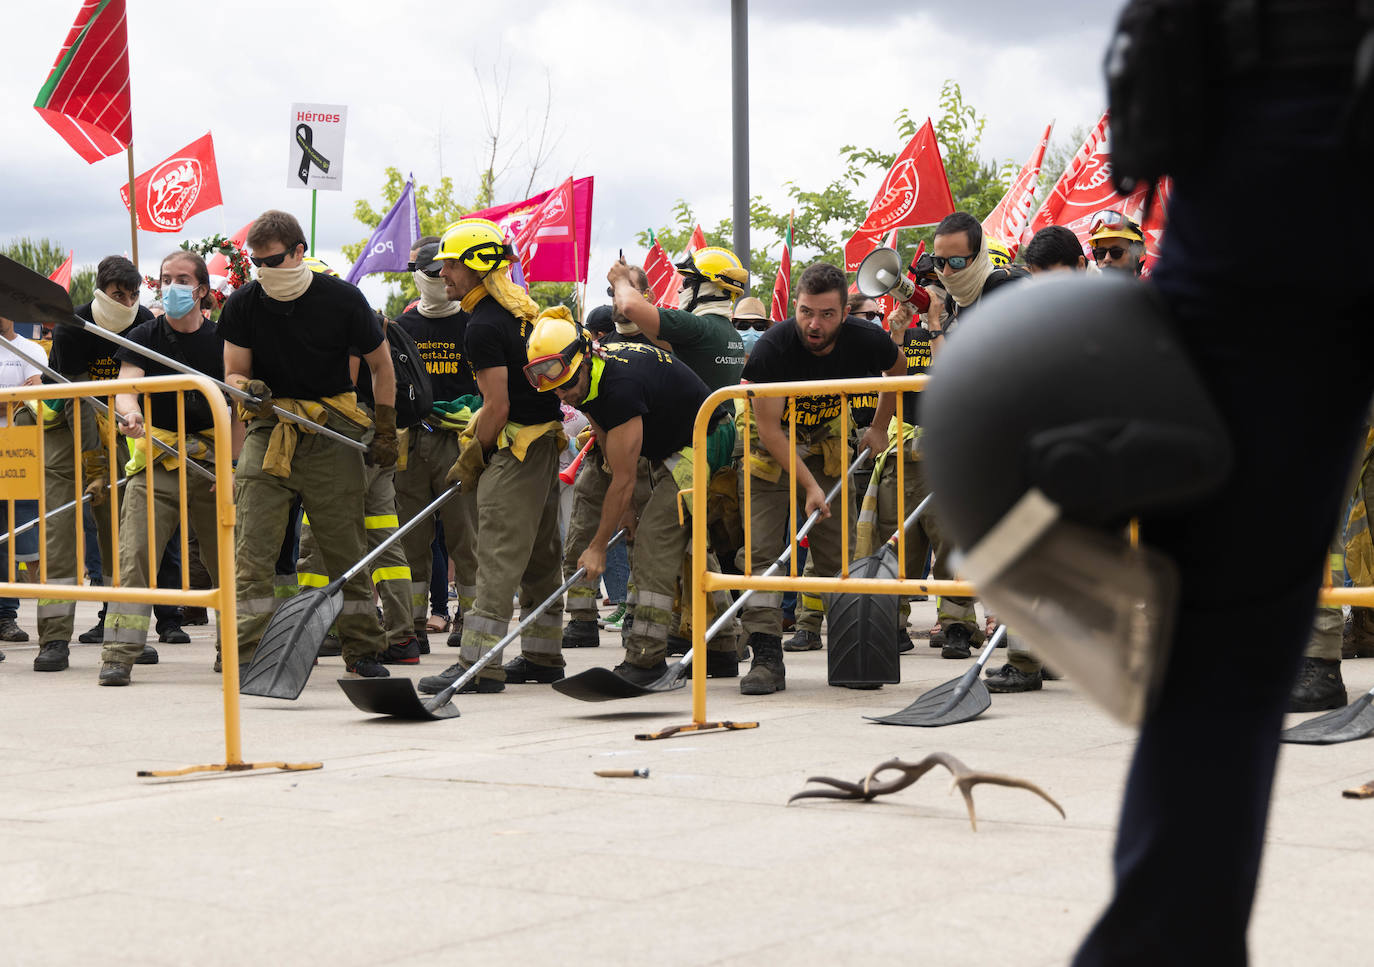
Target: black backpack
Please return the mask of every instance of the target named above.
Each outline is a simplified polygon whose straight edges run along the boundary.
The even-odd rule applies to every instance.
[[[406,330],[396,323],[383,325],[390,349],[396,385],[395,405],[397,428],[412,428],[430,417],[434,402],[433,392],[427,371],[414,340]]]

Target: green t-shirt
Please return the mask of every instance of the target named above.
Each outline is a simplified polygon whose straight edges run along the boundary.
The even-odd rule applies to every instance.
[[[741,335],[726,316],[715,314],[700,316],[683,310],[659,308],[659,337],[671,344],[674,353],[694,371],[711,390],[739,383],[746,359],[746,354]]]

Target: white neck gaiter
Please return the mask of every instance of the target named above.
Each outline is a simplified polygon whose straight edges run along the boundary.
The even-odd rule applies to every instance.
[[[455,314],[461,307],[460,302],[447,299],[447,283],[441,278],[432,278],[417,270],[412,274],[421,299],[417,308],[420,315],[426,318],[444,318]]]
[[[133,323],[138,311],[138,304],[126,306],[111,297],[102,290],[96,289],[91,307],[93,319],[101,328],[117,334],[125,331]]]
[[[981,295],[986,281],[993,269],[987,253],[987,236],[985,232],[979,251],[970,264],[960,271],[940,274],[940,281],[962,309],[976,302]]]
[[[275,268],[261,267],[257,269],[257,279],[268,297],[280,302],[290,302],[300,297],[311,285],[313,273],[309,267],[303,263],[295,268],[279,267]]]

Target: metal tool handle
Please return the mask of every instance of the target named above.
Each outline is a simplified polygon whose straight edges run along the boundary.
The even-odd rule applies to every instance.
[[[70,501],[49,512],[42,517],[28,522],[9,532],[0,532],[0,544],[5,543],[9,537],[16,537],[38,526],[42,521],[72,509],[81,504],[85,503],[91,499],[91,494],[85,494],[78,500]],[[125,476],[114,483],[113,487],[117,488],[124,485],[130,478]]]
[[[260,399],[176,360],[141,345],[73,315],[73,319],[87,331],[183,374],[205,376],[233,398],[260,404]],[[359,451],[368,452],[368,446],[343,434],[277,406],[273,405],[272,409],[280,417],[307,427],[320,434]]]
[[[899,534],[908,530],[925,511],[928,507],[934,495],[929,493],[908,516],[903,523],[900,529],[889,538],[886,544],[893,547],[897,546]]]
[[[980,669],[984,667],[994,651],[999,645],[1002,640],[1007,634],[1007,626],[1000,623],[997,629],[985,645],[975,664]]]
[[[704,637],[704,642],[709,642],[731,621],[753,594],[754,590],[750,589],[743,592],[709,627]],[[795,543],[801,541],[820,518],[819,508],[811,514],[788,546],[769,567],[762,576],[766,577],[774,574],[785,565],[794,548]],[[689,649],[683,656],[669,671],[678,672],[689,665],[692,660],[694,649]],[[856,471],[871,452],[866,448],[857,455],[845,476]],[[826,496],[827,505],[840,494],[845,478],[841,478]]]
[[[43,373],[61,384],[71,384],[75,382],[64,376],[45,364],[37,361],[21,353],[5,339],[0,338],[0,346],[32,364]],[[176,449],[148,433],[147,436],[151,443],[170,455],[184,460],[192,468],[213,482],[215,478],[215,473],[190,458],[184,458]],[[82,397],[103,415],[109,415],[109,407],[101,401],[92,397]],[[122,426],[128,425],[116,412],[112,418]],[[203,375],[191,370],[192,374]]]
[[[429,517],[446,502],[461,491],[461,483],[453,485],[438,496],[428,505],[355,563],[339,578],[334,583],[341,586],[379,557],[397,541],[424,520]]]
[[[459,690],[475,677],[485,667],[499,655],[507,645],[585,575],[586,571],[585,567],[579,567],[564,583],[531,612],[521,619],[517,626],[481,657],[451,684],[436,696],[429,707],[436,708],[446,705]],[[607,542],[608,549],[626,536],[626,529],[620,529]]]

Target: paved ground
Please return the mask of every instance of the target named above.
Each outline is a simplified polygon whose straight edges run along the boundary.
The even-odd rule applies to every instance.
[[[212,638],[200,627],[191,645],[164,646],[159,667],[137,667],[131,689],[96,688],[97,646],[78,646],[65,674],[33,674],[34,645],[6,645],[0,676],[0,964],[503,964],[1018,964],[1064,964],[1108,893],[1108,854],[1132,734],[1105,719],[1062,681],[1038,693],[1000,697],[974,722],[936,731],[867,724],[860,715],[892,711],[964,668],[922,645],[902,659],[904,683],[867,693],[825,687],[823,653],[788,656],[789,690],[769,698],[742,698],[733,683],[710,683],[710,716],[761,721],[758,730],[636,743],[633,733],[691,719],[687,693],[601,705],[579,704],[542,686],[510,687],[504,695],[460,697],[461,719],[427,725],[368,719],[349,706],[335,684],[340,660],[324,659],[299,702],[244,699],[244,750],[247,759],[323,760],[323,771],[157,781],[135,778],[135,770],[223,760]],[[1340,790],[1374,777],[1374,742],[1285,749],[1251,946],[1254,964],[1350,964],[1364,957],[1361,910],[1374,857],[1374,801],[1342,800]],[[936,772],[888,802],[784,804],[813,774],[855,779],[892,754],[913,760],[933,750],[949,750],[974,768],[1018,774],[1040,783],[1064,805],[1067,820],[1027,792],[978,787],[979,831],[971,832],[962,803]],[[573,670],[617,660],[609,644],[569,654]],[[1345,663],[1351,693],[1374,684],[1374,660]],[[420,673],[443,668],[456,654],[436,635]],[[593,769],[649,766],[649,780],[597,779]],[[1199,808],[1199,822],[1226,823],[1225,811]],[[88,627],[92,608],[82,605],[76,625]]]

